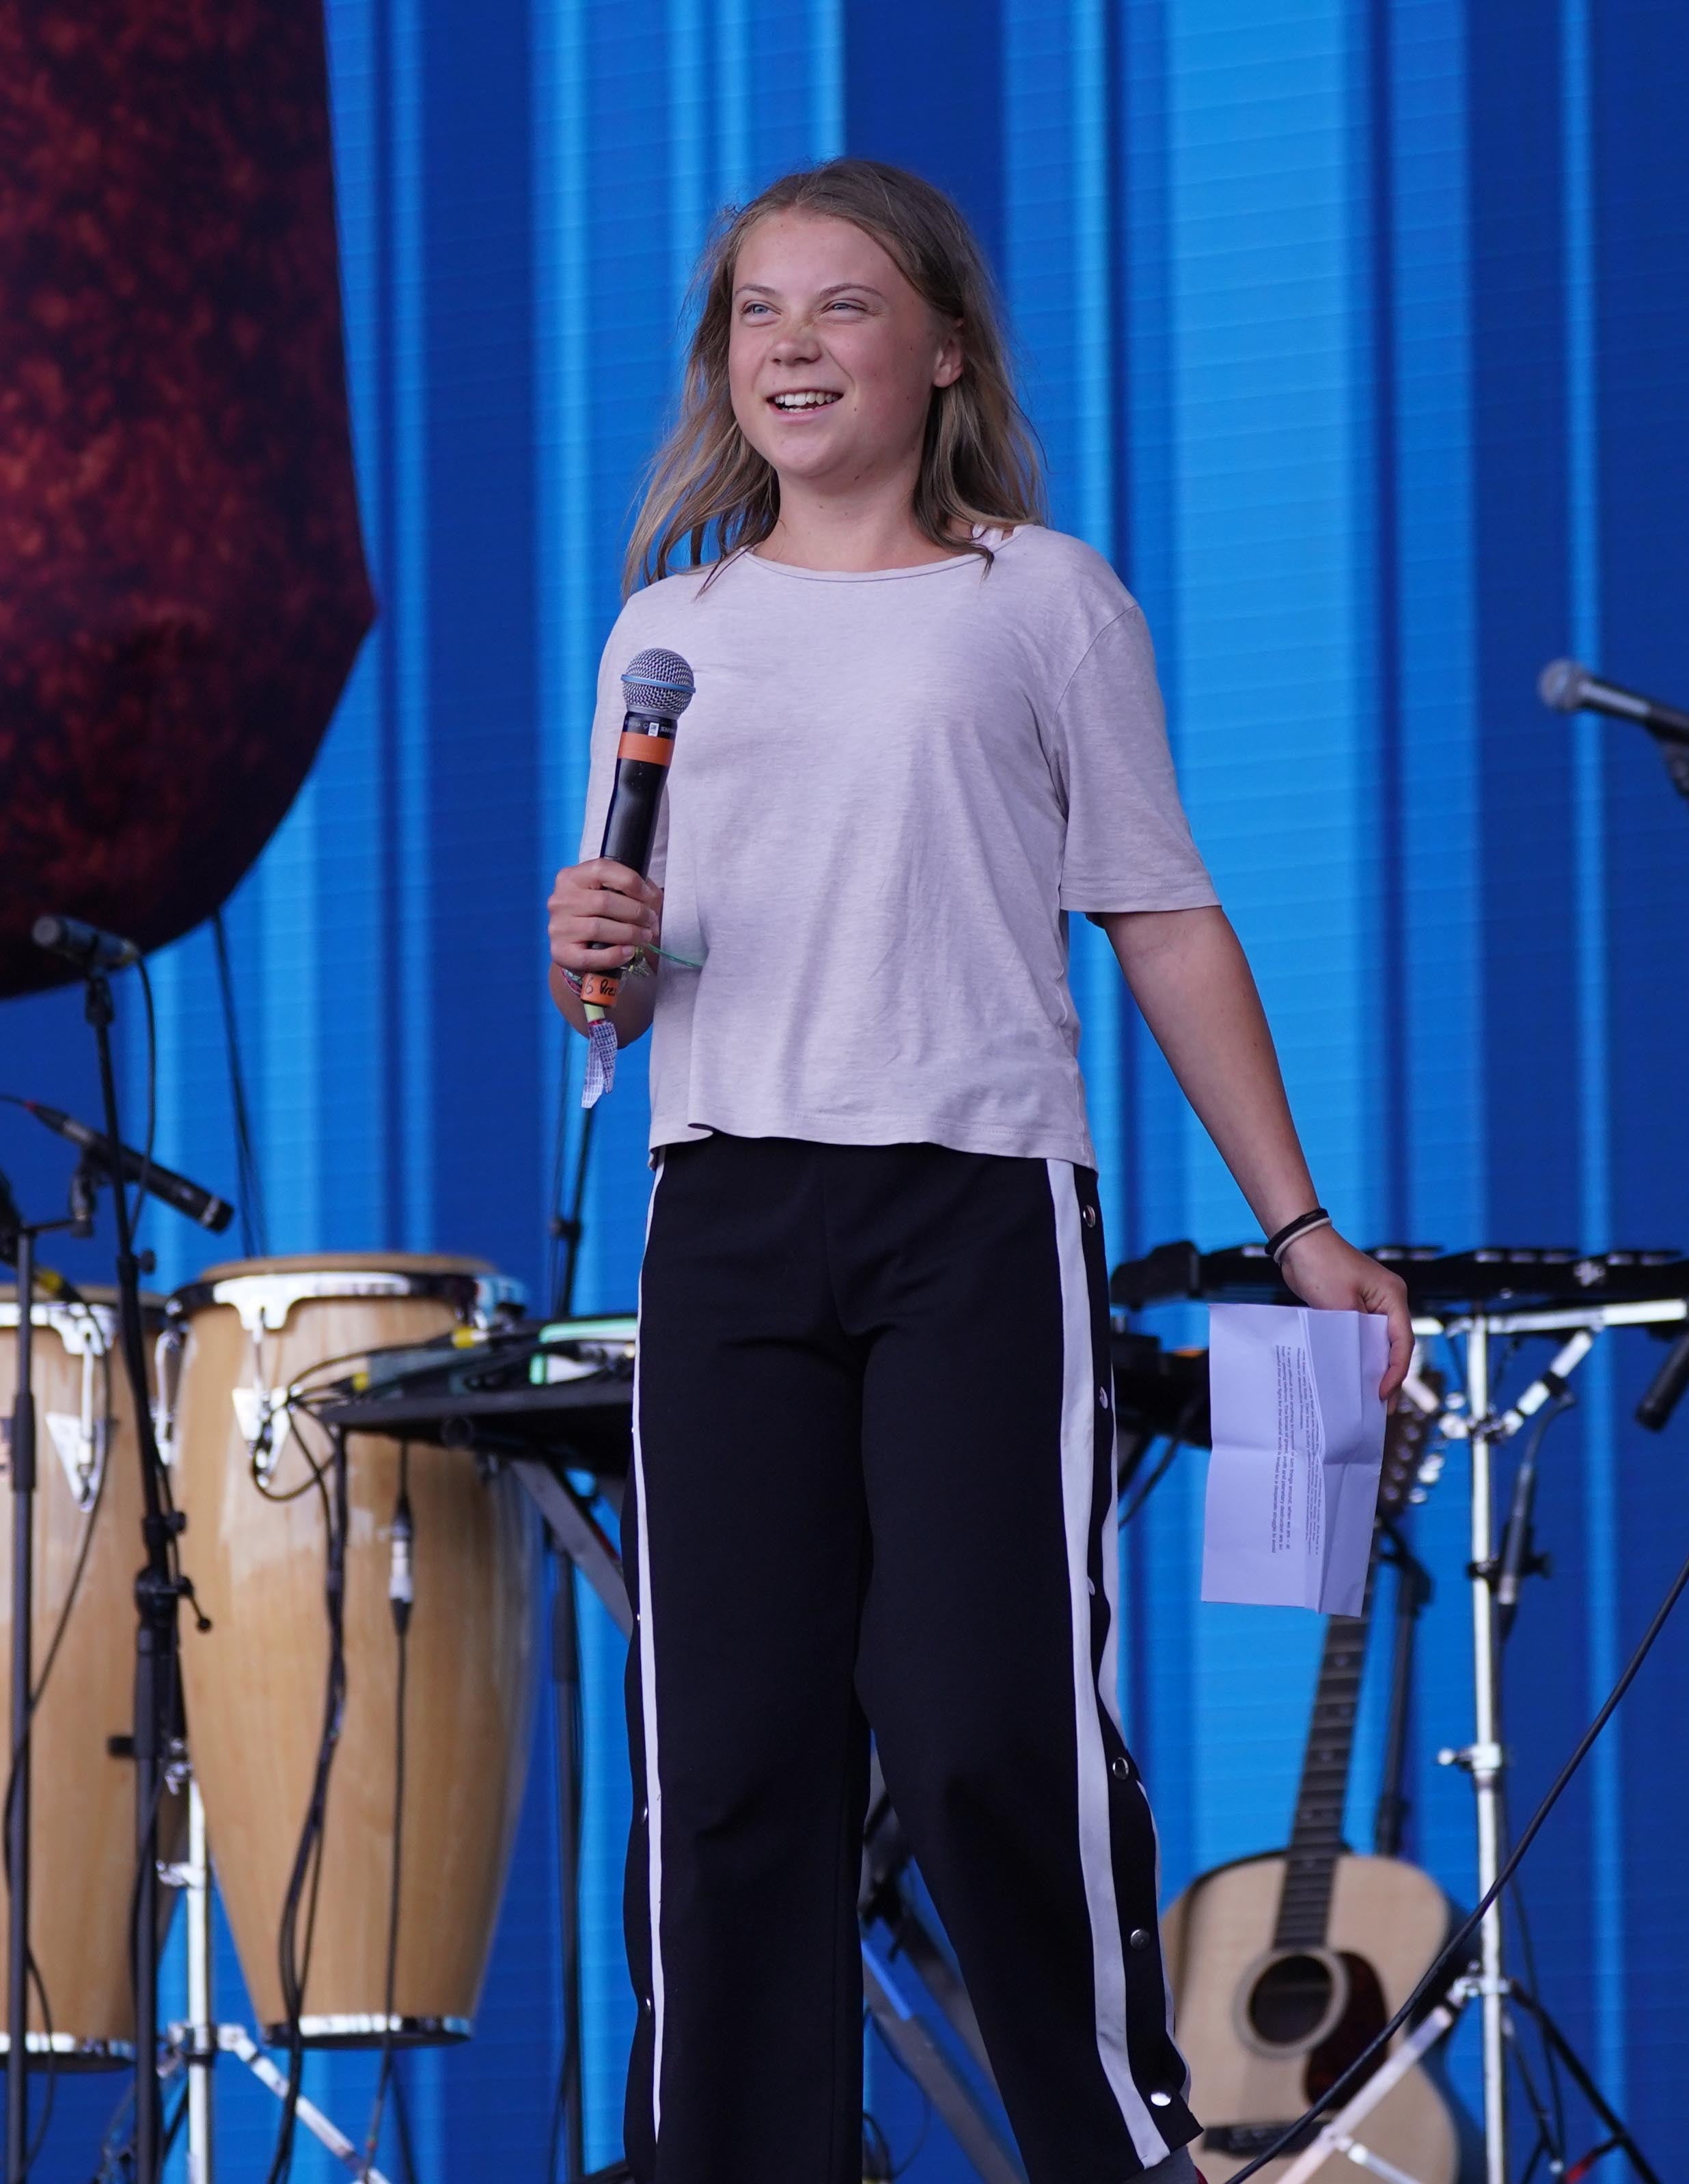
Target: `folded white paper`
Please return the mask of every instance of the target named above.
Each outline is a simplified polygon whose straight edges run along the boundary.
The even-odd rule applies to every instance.
[[[1201,1596],[1206,1601],[1300,1607],[1327,1613],[1357,1615],[1363,1607],[1382,1459],[1385,1408],[1377,1392],[1388,1358],[1387,1323],[1384,1316],[1294,1306],[1218,1304],[1211,1306],[1210,1373],[1212,1450],[1207,1488]]]

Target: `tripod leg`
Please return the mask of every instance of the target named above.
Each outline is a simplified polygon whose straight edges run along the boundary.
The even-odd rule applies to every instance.
[[[1625,2155],[1642,2184],[1662,2184],[1658,2174],[1646,2160],[1622,2120],[1611,2107],[1587,2070],[1545,2007],[1516,1984],[1513,1989],[1512,2000],[1530,2014],[1581,2094]]]

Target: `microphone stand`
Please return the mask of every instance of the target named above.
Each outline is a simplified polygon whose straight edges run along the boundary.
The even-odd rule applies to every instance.
[[[36,1418],[33,1394],[33,1347],[36,1242],[40,1236],[64,1229],[86,1235],[91,1223],[73,1188],[73,1213],[66,1219],[36,1224],[20,1223],[15,1232],[17,1319],[16,1374],[10,1440],[13,1540],[11,1596],[12,1655],[10,1690],[11,1788],[5,1835],[8,1899],[7,1983],[8,2029],[6,2142],[6,2184],[23,2184],[29,2167],[28,2004],[31,1815],[31,1710],[32,1699],[33,1514],[36,1483]]]
[[[171,1568],[170,1542],[186,1526],[181,1513],[166,1508],[160,1485],[160,1465],[147,1375],[139,1286],[140,1266],[135,1253],[125,1183],[120,1171],[110,1173],[116,1218],[120,1334],[124,1362],[132,1395],[142,1479],[144,1562],[134,1582],[137,1621],[133,1742],[136,1769],[136,1844],[137,1864],[131,1942],[136,2051],[134,2184],[159,2184],[163,2153],[162,2098],[158,2067],[158,1997],[160,1879],[157,1853],[158,1815],[164,1791],[179,1687],[177,1601],[189,1588]],[[114,1011],[109,980],[103,969],[87,970],[85,1017],[95,1033],[107,1139],[113,1147],[122,1144],[110,1036]]]
[[[11,1733],[12,1784],[6,1836],[8,1892],[8,2027],[6,2169],[8,2184],[22,2184],[28,2164],[28,1997],[31,1796],[29,1712],[33,1673],[31,1641],[33,1594],[32,1548],[36,1421],[32,1382],[35,1232],[21,1226],[17,1234],[17,1376],[10,1440],[13,1505]]]

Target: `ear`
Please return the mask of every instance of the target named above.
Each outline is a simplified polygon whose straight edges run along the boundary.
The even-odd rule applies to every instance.
[[[962,340],[961,324],[957,320],[944,336],[931,382],[935,387],[943,388],[955,383],[962,376],[965,365],[965,356]]]

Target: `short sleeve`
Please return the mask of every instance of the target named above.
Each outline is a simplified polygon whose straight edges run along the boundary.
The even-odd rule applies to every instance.
[[[611,631],[600,660],[592,732],[588,779],[579,853],[580,862],[599,855],[615,775],[616,751],[626,708],[621,685],[621,668],[638,646],[630,644],[624,627],[626,612]],[[668,840],[668,800],[666,795],[661,802],[646,876],[656,884],[663,885]]]
[[[1050,757],[1067,813],[1059,901],[1063,911],[1090,913],[1204,907],[1218,899],[1192,838],[1174,777],[1150,634],[1140,608],[1130,602],[1095,638],[1061,694],[1051,725]]]

